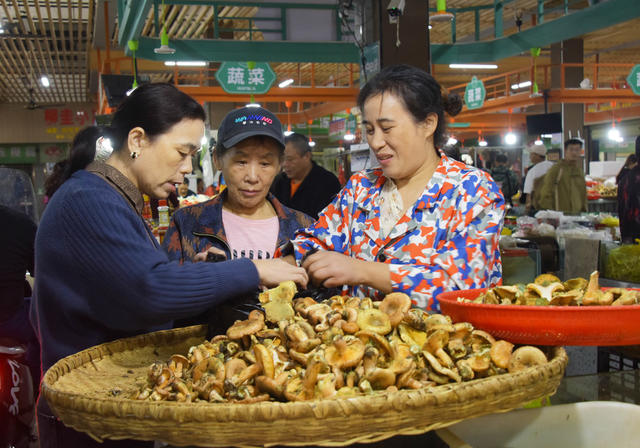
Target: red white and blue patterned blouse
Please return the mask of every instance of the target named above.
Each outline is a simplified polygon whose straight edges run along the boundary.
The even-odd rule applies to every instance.
[[[299,264],[305,253],[312,249],[336,251],[362,260],[389,263],[393,291],[409,294],[414,306],[438,311],[439,306],[435,298],[438,293],[451,290],[491,287],[501,283],[501,263],[498,243],[505,212],[505,201],[500,189],[488,173],[442,155],[437,168],[420,198],[399,220],[386,237],[381,234],[380,217],[381,190],[387,179],[381,169],[359,172],[353,175],[335,199],[321,213],[318,220],[311,226],[297,231],[293,244],[296,259]],[[347,294],[380,298],[382,293],[366,286],[353,286],[345,290]]]

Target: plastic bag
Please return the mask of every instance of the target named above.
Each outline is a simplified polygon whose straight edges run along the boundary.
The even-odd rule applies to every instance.
[[[606,263],[606,277],[621,281],[636,283],[640,283],[640,269],[637,268],[640,266],[640,243],[633,245],[623,245],[610,251]]]

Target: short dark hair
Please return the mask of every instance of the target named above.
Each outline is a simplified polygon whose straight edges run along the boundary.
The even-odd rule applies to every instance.
[[[300,156],[304,156],[305,154],[310,153],[313,149],[309,146],[308,139],[304,135],[297,133],[293,133],[285,137],[285,144],[292,144],[296,149],[296,150]]]
[[[576,144],[580,146],[581,147],[583,146],[583,142],[581,140],[574,138],[573,138],[566,140],[564,143],[564,149],[567,149],[569,145]]]
[[[388,92],[400,98],[408,111],[413,117],[416,123],[424,121],[430,113],[437,114],[438,120],[437,127],[433,135],[435,147],[441,147],[444,142],[444,134],[446,130],[446,124],[444,118],[444,111],[451,116],[457,115],[462,107],[462,101],[459,95],[443,93],[440,85],[431,75],[420,69],[409,65],[402,64],[389,66],[380,71],[375,77],[368,81],[359,93],[357,102],[360,110],[364,110],[364,103],[371,97]]]
[[[499,163],[507,163],[508,161],[508,157],[504,154],[498,154],[495,159],[496,162]]]

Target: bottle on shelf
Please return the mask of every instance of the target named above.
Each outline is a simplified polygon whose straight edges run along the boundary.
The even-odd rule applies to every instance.
[[[150,199],[148,195],[144,194],[143,195],[143,204],[142,217],[147,224],[148,224],[150,228],[153,228],[153,224],[152,213],[150,203]]]
[[[169,225],[169,208],[166,200],[162,199],[158,201],[158,240],[161,244]]]

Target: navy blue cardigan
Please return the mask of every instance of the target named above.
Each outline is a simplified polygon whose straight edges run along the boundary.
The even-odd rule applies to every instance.
[[[121,194],[105,180],[94,174],[83,170],[77,172],[56,192],[46,209],[38,228],[35,250],[36,273],[33,312],[42,346],[42,362],[45,370],[61,358],[100,343],[171,327],[172,320],[196,315],[209,308],[241,294],[251,294],[259,285],[258,271],[249,259],[241,259],[220,263],[190,263],[182,265],[178,261],[171,262],[152,236],[141,217]]]

